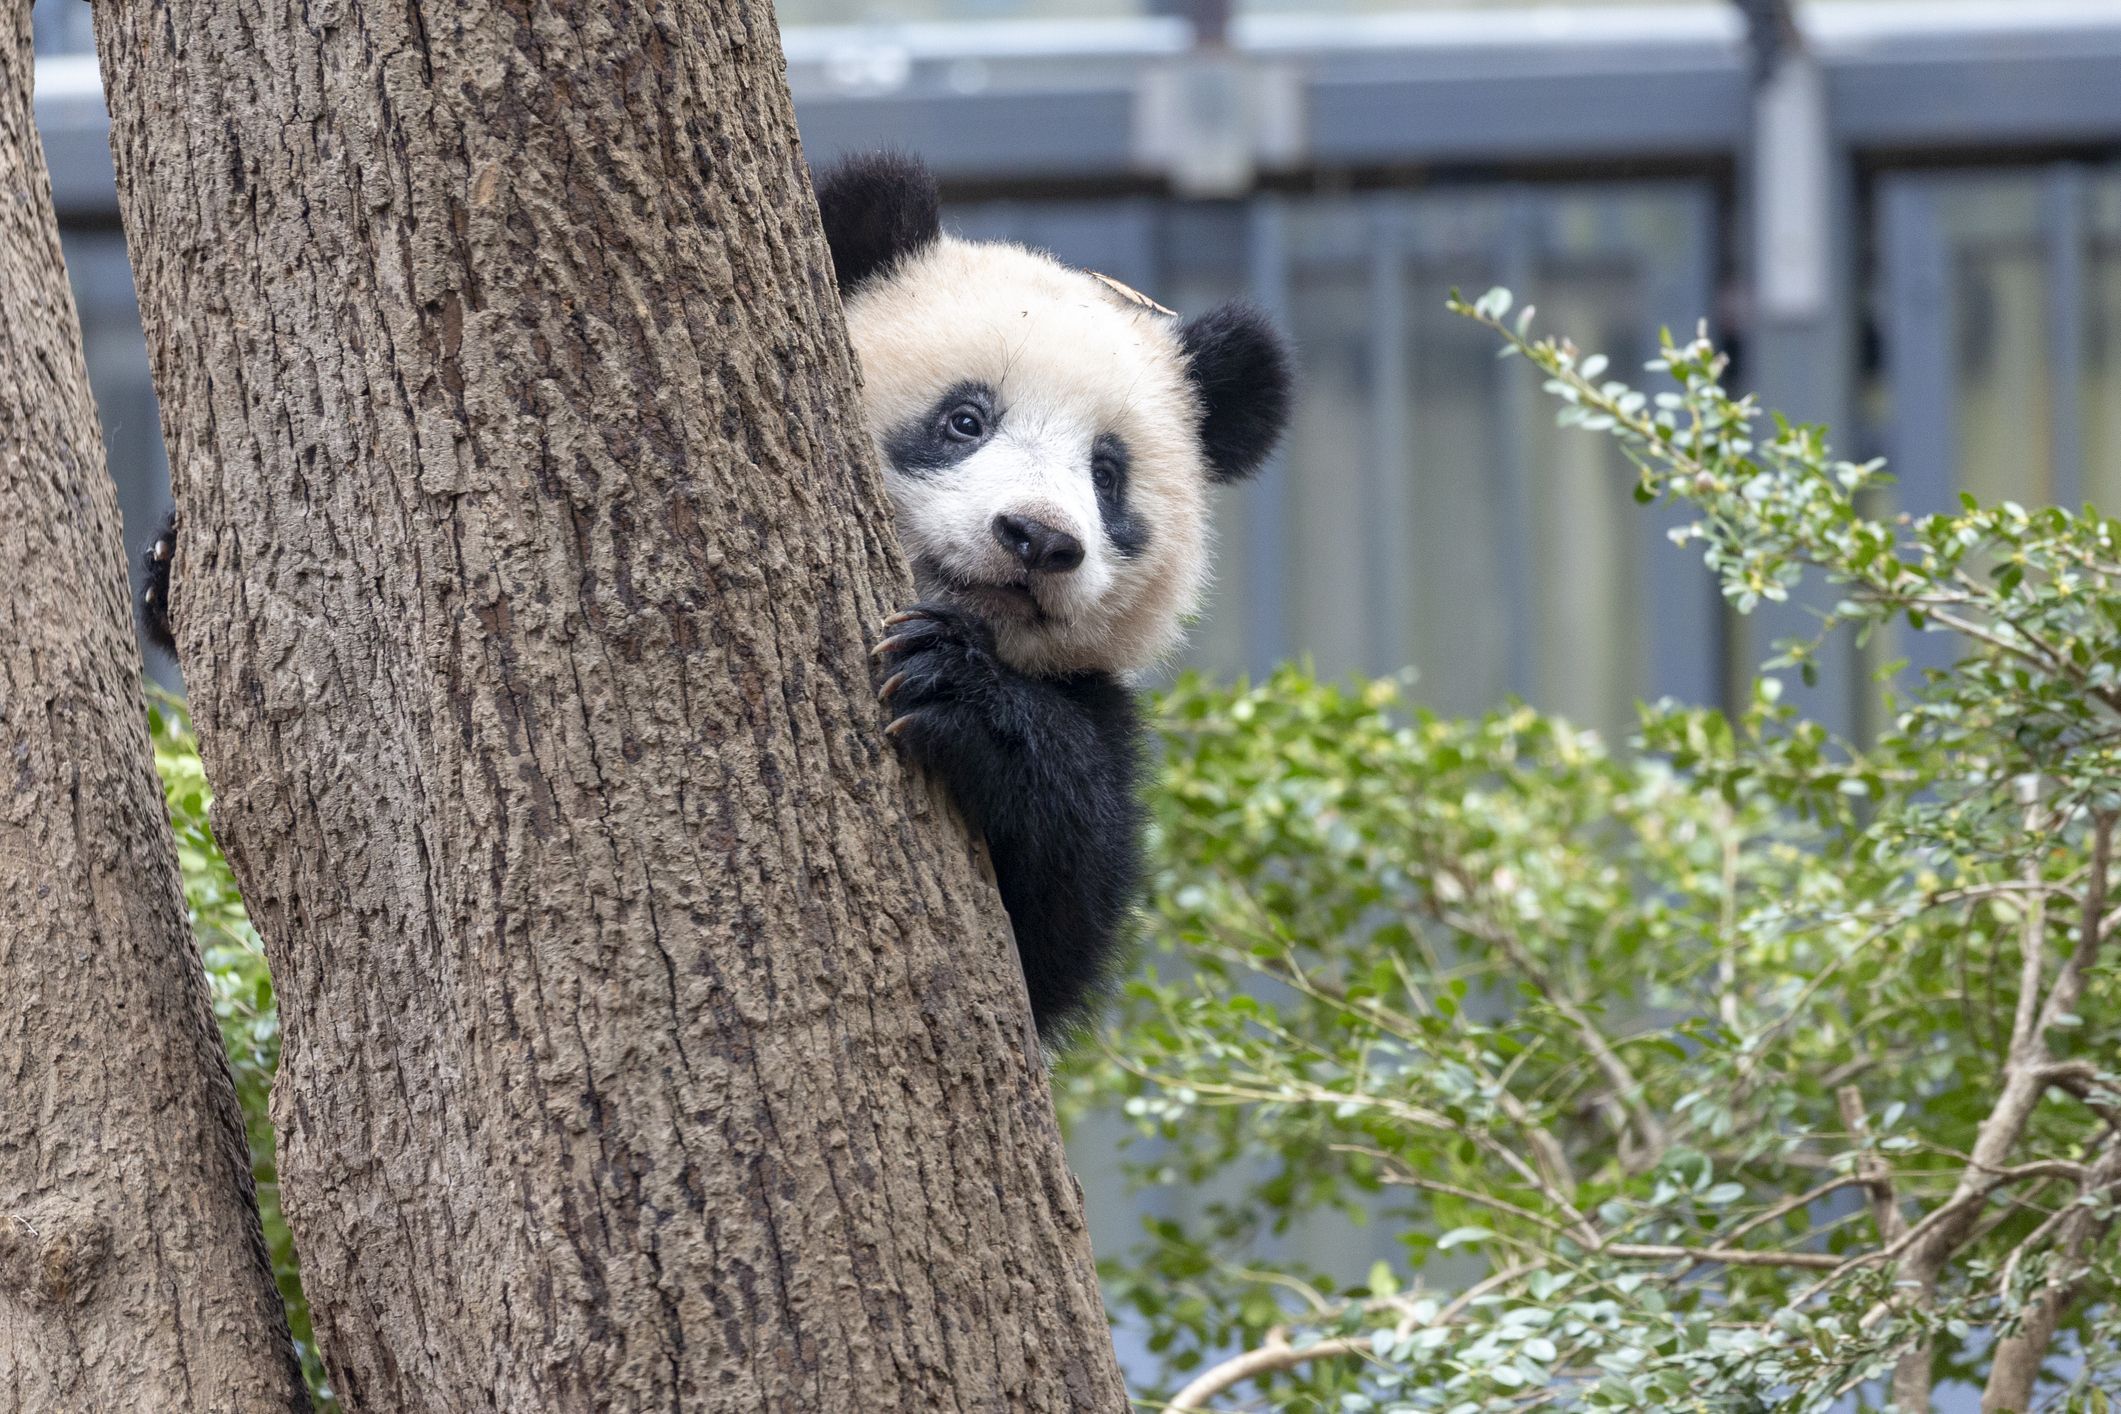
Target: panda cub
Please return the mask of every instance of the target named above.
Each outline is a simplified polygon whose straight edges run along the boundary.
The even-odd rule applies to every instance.
[[[1186,321],[1116,282],[1013,244],[963,241],[940,231],[936,184],[917,160],[880,154],[846,161],[817,183],[817,196],[864,388],[865,409],[921,601],[888,621],[880,695],[894,715],[886,729],[918,764],[940,776],[971,825],[984,835],[1012,924],[1039,1033],[1051,1041],[1080,1019],[1111,969],[1141,877],[1140,721],[1128,678],[1173,649],[1207,577],[1209,487],[1253,474],[1281,434],[1292,398],[1289,360],[1274,327],[1252,306],[1233,302]]]
[[[917,159],[879,154],[844,161],[817,184],[817,197],[864,389],[865,412],[921,599],[890,619],[877,651],[889,733],[918,765],[937,774],[988,845],[1041,1036],[1052,1042],[1082,1017],[1111,970],[1139,884],[1141,724],[1128,678],[1173,648],[1207,575],[1208,487],[1250,476],[1277,442],[1289,410],[1291,378],[1282,340],[1257,310],[1235,302],[1185,321],[1118,283],[1013,244],[962,241],[941,232],[936,184]],[[150,639],[168,651],[173,513],[145,555],[144,620]]]

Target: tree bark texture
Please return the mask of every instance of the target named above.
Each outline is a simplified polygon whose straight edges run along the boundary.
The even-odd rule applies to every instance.
[[[96,14],[119,183],[182,515],[173,610],[223,837],[270,952],[286,1028],[275,1106],[283,1193],[333,1383],[356,1410],[1120,1409],[1124,1403],[1072,1178],[1065,1166],[1000,908],[958,824],[887,750],[865,650],[910,591],[854,397],[853,368],[798,147],[771,8],[760,0],[102,0]]]
[[[136,1411],[283,1411],[309,1408],[260,1231],[240,1112],[189,925],[146,725],[115,491],[107,473],[41,147],[32,124],[31,23],[19,0],[0,19],[0,1409],[16,1414]]]

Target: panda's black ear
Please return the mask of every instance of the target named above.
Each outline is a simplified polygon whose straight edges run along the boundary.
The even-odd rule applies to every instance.
[[[1243,479],[1258,471],[1282,435],[1289,416],[1293,386],[1292,362],[1284,340],[1264,311],[1244,300],[1229,302],[1181,325],[1180,340],[1202,407],[1202,436],[1212,479],[1223,484]]]
[[[901,153],[882,152],[848,157],[828,170],[814,185],[841,297],[851,296],[861,284],[940,239],[939,200],[935,181],[921,160]]]

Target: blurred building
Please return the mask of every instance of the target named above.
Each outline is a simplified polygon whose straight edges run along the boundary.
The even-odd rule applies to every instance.
[[[1228,673],[1307,653],[1323,671],[1418,669],[1421,696],[1447,712],[1477,711],[1512,693],[1621,734],[1641,696],[1727,699],[1769,638],[1802,626],[1801,608],[1761,622],[1731,622],[1705,573],[1630,502],[1627,470],[1597,438],[1558,431],[1524,366],[1496,362],[1482,332],[1442,312],[1447,289],[1505,284],[1625,375],[1653,351],[1659,326],[1685,331],[1702,318],[1739,353],[1738,382],[1799,419],[1830,421],[1845,454],[1893,456],[1905,508],[1947,507],[1958,490],[2121,507],[2121,4],[2113,0],[1679,0],[1634,4],[1316,0],[1158,0],[782,0],[785,43],[806,146],[813,160],[887,143],[921,152],[939,174],[960,230],[1035,243],[1186,309],[1245,290],[1284,317],[1300,344],[1306,392],[1287,451],[1259,483],[1224,498],[1219,589],[1193,640],[1192,661]],[[85,5],[39,6],[38,112],[52,159],[92,371],[130,526],[143,529],[165,496],[159,432],[116,213]],[[1815,702],[1835,722],[1861,728],[1861,674],[1845,670]]]

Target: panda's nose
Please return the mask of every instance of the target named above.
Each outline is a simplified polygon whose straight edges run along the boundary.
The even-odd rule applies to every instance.
[[[996,540],[1031,572],[1065,573],[1075,570],[1084,560],[1084,549],[1078,537],[1034,519],[1003,513],[995,518],[992,528]]]

